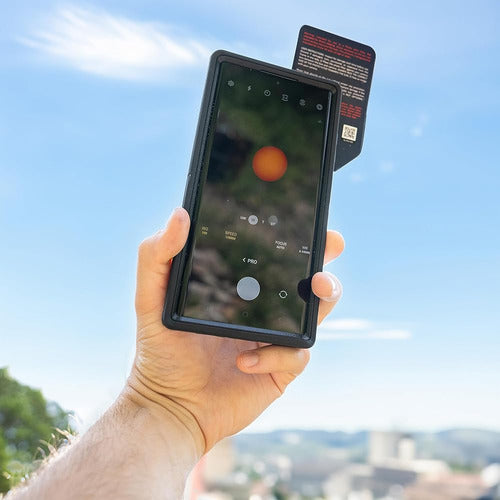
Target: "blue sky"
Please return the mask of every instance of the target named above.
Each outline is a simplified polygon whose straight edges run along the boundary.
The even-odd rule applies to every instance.
[[[300,26],[306,23],[373,46],[377,54],[363,154],[335,175],[329,225],[344,232],[347,244],[345,254],[329,267],[344,283],[344,298],[320,332],[309,367],[300,379],[251,428],[257,430],[287,427],[343,429],[375,428],[436,429],[458,425],[500,429],[500,217],[498,155],[500,96],[499,34],[500,6],[496,1],[462,2],[307,2],[252,2],[235,4],[219,1],[182,3],[113,1],[74,3],[21,1],[1,4],[0,20],[0,366],[9,365],[12,374],[78,414],[88,425],[121,389],[133,355],[134,335],[133,300],[137,244],[161,226],[173,208],[181,202],[208,58],[212,49],[223,48],[290,67]]]

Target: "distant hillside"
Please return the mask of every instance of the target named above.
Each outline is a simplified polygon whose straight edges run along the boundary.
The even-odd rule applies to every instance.
[[[363,431],[348,433],[339,431],[303,430],[278,430],[267,433],[245,434],[239,434],[233,439],[239,453],[247,453],[258,456],[282,453],[293,459],[303,460],[308,457],[329,457],[358,462],[365,461],[368,454],[369,439],[370,431]],[[409,433],[415,439],[418,458],[441,459],[453,466],[471,468],[480,468],[490,463],[500,463],[500,432],[471,429],[451,429],[433,433],[425,433],[421,432]]]
[[[234,437],[234,443],[239,453],[260,456],[279,454],[284,454],[295,461],[301,461],[309,458],[315,461],[322,460],[360,461],[364,461],[367,454],[369,432],[363,431],[352,433],[315,430],[277,430],[268,433],[240,434]]]
[[[423,458],[435,458],[444,460],[450,464],[475,467],[482,467],[490,463],[500,463],[500,432],[471,429],[451,429],[433,433],[419,433],[415,434],[418,453]]]

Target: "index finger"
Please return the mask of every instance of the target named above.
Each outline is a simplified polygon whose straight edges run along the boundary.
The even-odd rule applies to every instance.
[[[337,231],[332,230],[328,230],[327,233],[325,250],[324,263],[325,265],[335,258],[339,256],[343,251],[345,246],[345,242],[343,236]]]

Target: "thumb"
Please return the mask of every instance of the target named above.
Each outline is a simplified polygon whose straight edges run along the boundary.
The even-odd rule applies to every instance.
[[[165,228],[142,242],[139,247],[138,258],[137,281],[135,305],[137,316],[149,313],[157,312],[161,315],[168,281],[171,259],[180,252],[186,242],[190,226],[189,216],[184,208],[176,208],[171,215]]]

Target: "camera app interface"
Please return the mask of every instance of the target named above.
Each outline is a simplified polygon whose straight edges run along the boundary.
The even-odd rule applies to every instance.
[[[224,61],[219,74],[210,131],[205,149],[202,179],[206,176],[195,222],[195,234],[184,278],[179,313],[187,317],[302,334],[309,289],[302,284],[310,277],[311,249],[315,219],[315,209],[325,143],[325,131],[331,96],[330,91]]]

